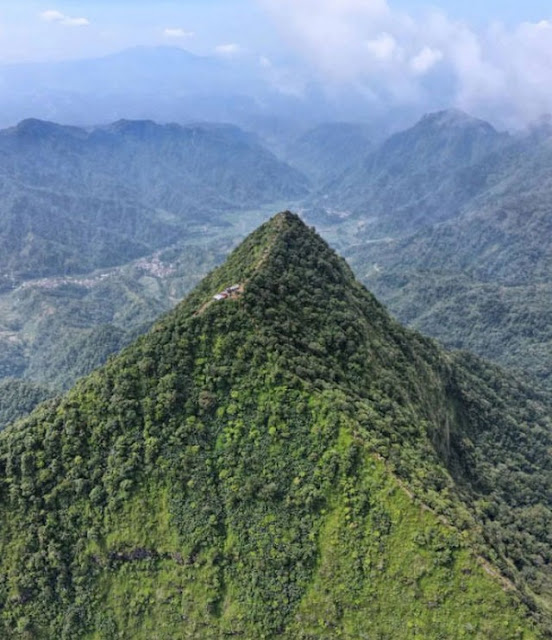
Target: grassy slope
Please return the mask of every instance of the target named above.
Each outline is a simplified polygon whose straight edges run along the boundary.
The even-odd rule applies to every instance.
[[[334,478],[335,488],[328,492],[328,506],[315,525],[317,564],[297,602],[274,591],[275,600],[262,603],[269,610],[293,605],[295,611],[281,636],[288,638],[351,638],[371,637],[401,639],[486,637],[497,640],[540,637],[515,612],[518,604],[464,547],[456,532],[428,511],[416,505],[379,460],[367,458],[361,473]],[[97,617],[99,629],[88,636],[92,639],[116,637],[115,629],[124,630],[124,638],[216,638],[227,635],[250,638],[280,636],[277,632],[263,634],[251,619],[251,612],[260,607],[255,593],[244,599],[242,581],[234,579],[220,585],[220,572],[207,554],[191,562],[179,558],[186,553],[174,528],[167,526],[170,517],[164,492],[157,491],[153,499],[148,494],[133,499],[116,522],[117,533],[106,536],[109,542],[100,557],[105,560],[109,549],[155,549],[164,559],[138,559],[119,563],[98,585],[95,595],[101,608]],[[284,548],[289,545],[277,513],[268,508],[262,518],[265,526]],[[344,468],[353,445],[350,432],[344,429],[333,453]],[[236,533],[230,529],[219,541],[218,551],[230,556],[236,545]],[[278,563],[268,548],[255,562],[277,573]],[[370,496],[369,507],[359,505],[366,494]],[[144,521],[151,522],[153,511],[155,527],[144,528]]]

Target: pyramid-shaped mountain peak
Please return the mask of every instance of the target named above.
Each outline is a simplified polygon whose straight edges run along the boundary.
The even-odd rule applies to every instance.
[[[276,215],[247,237],[227,260],[221,269],[221,273],[233,269],[243,269],[243,277],[249,277],[266,265],[270,258],[283,260],[288,259],[293,262],[300,258],[303,264],[321,259],[326,259],[345,268],[349,279],[353,278],[352,274],[344,262],[313,229],[308,227],[299,216],[288,211],[284,211]],[[281,265],[283,269],[291,265]]]
[[[227,294],[233,293],[232,288],[239,289],[240,294],[250,287],[250,283],[258,287],[278,279],[280,283],[279,294],[283,300],[291,292],[290,283],[304,288],[306,293],[315,288],[330,286],[338,280],[343,286],[350,285],[356,289],[358,285],[354,282],[354,276],[344,260],[338,256],[316,232],[302,221],[298,215],[285,211],[276,215],[247,237],[231,254],[223,265],[210,274],[182,306],[189,312],[197,312],[198,305],[202,309],[219,294],[220,300],[225,299]],[[287,286],[283,288],[284,281],[288,281],[291,271],[295,274]],[[256,300],[249,298],[249,302],[254,305]]]
[[[505,640],[545,638],[551,566],[541,561],[552,483],[548,452],[552,446],[546,400],[477,359],[443,353],[434,343],[399,326],[320,237],[293,214],[284,211],[256,230],[178,307],[138,341],[67,394],[0,434],[0,610],[0,636],[8,638],[267,638],[392,638],[396,640],[483,637]]]

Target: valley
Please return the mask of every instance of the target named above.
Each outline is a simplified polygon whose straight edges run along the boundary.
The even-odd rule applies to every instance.
[[[4,252],[0,276],[5,284],[0,292],[0,374],[5,380],[24,378],[57,393],[115,353],[175,304],[248,233],[295,197],[295,209],[347,258],[360,279],[404,322],[439,340],[448,347],[472,351],[547,384],[551,378],[550,291],[548,179],[546,171],[552,161],[547,128],[516,136],[497,132],[488,124],[455,111],[426,117],[414,127],[375,147],[361,131],[344,125],[320,127],[302,136],[285,157],[298,164],[295,170],[265,150],[254,138],[235,129],[215,126],[169,128],[147,123],[122,122],[90,132],[31,120],[0,135],[0,145],[5,145],[4,170],[15,192],[3,200],[0,239],[10,243],[10,252]],[[64,199],[56,204],[53,194],[36,202],[43,224],[28,205],[35,200],[17,200],[45,180],[55,179]],[[151,180],[146,170],[158,147],[174,168],[166,175],[157,172],[155,192],[142,196]],[[93,235],[78,233],[67,235],[67,217],[79,228],[83,206],[95,211]],[[237,209],[208,195],[223,174],[230,191],[242,201]],[[88,155],[104,147],[117,149],[108,177],[104,164],[95,158],[87,169]],[[208,157],[215,168],[201,186],[189,172],[199,170]],[[13,244],[14,229],[23,229],[17,207],[23,206],[31,226]],[[135,172],[127,176],[113,163],[124,162],[133,148]],[[74,189],[86,170],[87,191],[97,200],[83,200]],[[124,210],[133,212],[126,228],[107,222]],[[70,168],[60,150],[78,149],[79,161]],[[265,193],[265,184],[274,179],[274,171],[281,171],[280,182],[273,195]],[[197,136],[194,161],[183,153],[191,135]],[[61,223],[65,231],[54,240],[43,233],[44,224],[51,230]],[[117,191],[115,209],[105,197],[105,187]],[[260,183],[268,203],[259,207],[255,195]],[[337,153],[333,176],[327,181],[330,154]],[[243,187],[232,186],[232,172],[240,172]],[[176,204],[176,194],[185,193],[188,205]],[[175,172],[182,172],[183,180],[175,192]],[[197,144],[205,145],[205,160],[200,160]],[[244,169],[252,161],[259,178]],[[245,152],[263,161],[239,159]],[[243,188],[253,189],[248,201]],[[393,168],[401,158],[400,174]],[[236,145],[229,155],[226,144]],[[160,235],[151,234],[159,223]]]

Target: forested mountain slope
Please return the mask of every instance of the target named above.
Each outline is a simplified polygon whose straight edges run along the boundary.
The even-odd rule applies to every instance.
[[[288,162],[310,178],[314,184],[323,183],[339,177],[347,170],[363,161],[373,148],[373,137],[375,132],[371,126],[361,124],[332,122],[319,125],[305,132],[288,144],[285,150],[284,157]]]
[[[445,353],[432,342],[397,325],[320,238],[294,215],[284,212],[256,231],[179,306],[142,338],[63,397],[0,434],[0,623],[5,637],[16,638],[292,638],[458,639],[467,637],[506,640],[550,637],[552,494],[550,400],[479,360]],[[236,283],[239,291],[219,303],[212,296]]]
[[[501,166],[494,171],[494,186],[470,203],[462,214],[442,224],[427,226],[413,233],[380,242],[362,242],[345,251],[356,273],[390,308],[400,319],[425,333],[439,338],[448,346],[471,350],[510,367],[522,369],[550,384],[552,377],[552,206],[552,183],[550,179],[552,163],[552,138],[543,136],[516,143],[516,151],[511,149],[499,160],[495,157],[483,163],[487,170],[496,162]]]
[[[510,136],[498,132],[489,124],[458,111],[452,110],[426,115],[414,126],[391,136],[371,153],[367,154],[364,160],[327,184],[311,198],[314,212],[324,208],[328,213],[350,214],[354,220],[368,223],[367,231],[375,235],[400,233],[454,217],[468,201],[485,189],[486,177],[470,169],[488,155],[501,150],[512,142]]]
[[[25,120],[16,127],[0,132],[0,185],[3,191],[0,206],[0,283],[10,284],[28,278],[89,272],[93,269],[119,265],[185,238],[190,241],[206,227],[225,226],[221,214],[277,201],[303,197],[307,192],[307,180],[298,172],[278,160],[251,136],[232,126],[202,124],[185,126],[156,124],[149,121],[120,121],[111,125],[87,130],[34,120]]]

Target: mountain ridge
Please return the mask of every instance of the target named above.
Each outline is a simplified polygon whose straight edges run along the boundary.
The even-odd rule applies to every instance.
[[[87,130],[28,119],[16,127],[0,133],[0,179],[4,192],[0,215],[0,246],[4,247],[0,276],[10,273],[22,278],[80,273],[127,262],[201,231],[208,224],[219,229],[230,225],[223,217],[230,211],[243,210],[253,205],[303,197],[309,189],[307,179],[261,146],[255,137],[231,125],[158,125],[150,121],[120,121],[109,126]]]
[[[549,291],[550,287],[550,166],[552,158],[549,136],[544,132],[534,131],[514,137],[503,149],[492,151],[474,164],[462,170],[453,182],[461,189],[463,183],[473,185],[473,190],[455,215],[443,221],[429,218],[421,227],[399,229],[379,243],[370,242],[369,226],[358,242],[352,241],[344,252],[364,282],[380,296],[401,321],[441,340],[447,347],[468,349],[503,365],[524,371],[549,386],[551,378],[550,359],[551,347]]]
[[[464,204],[480,192],[482,183],[469,172],[469,168],[495,150],[499,152],[511,142],[511,135],[497,132],[490,124],[456,110],[449,110],[426,115],[408,129],[393,134],[366,156],[362,162],[346,171],[343,175],[323,186],[320,191],[309,199],[313,207],[345,212],[353,219],[367,222],[365,233],[377,238],[390,233],[404,233],[455,217],[461,211]]]

